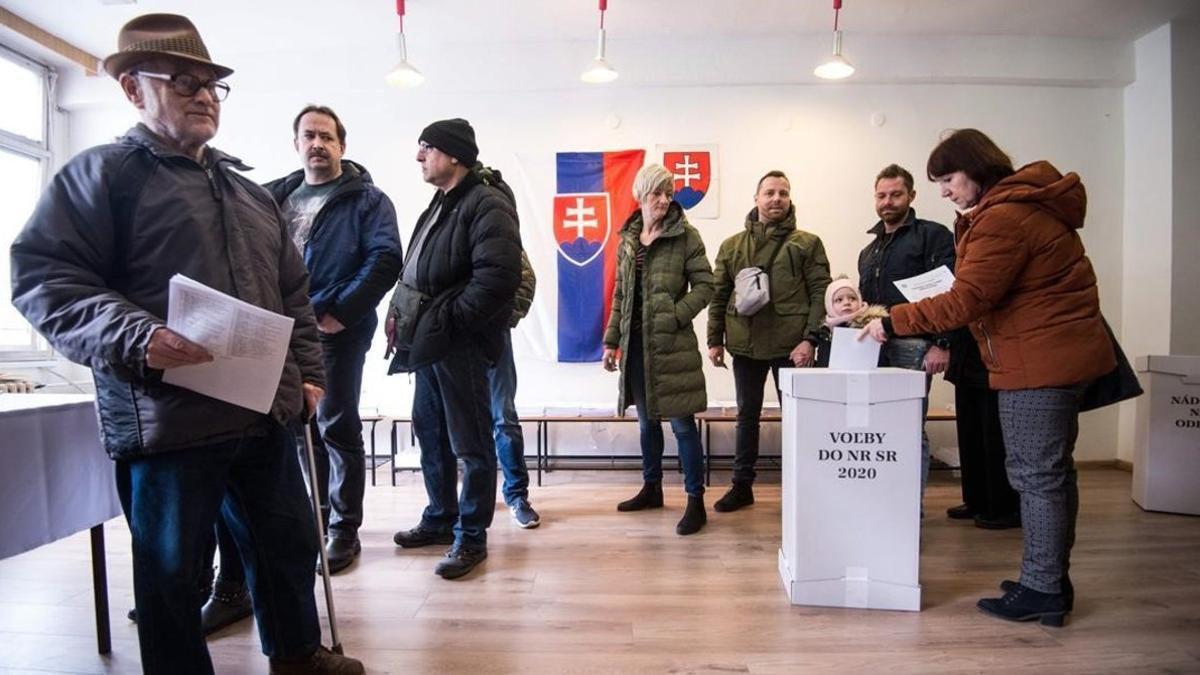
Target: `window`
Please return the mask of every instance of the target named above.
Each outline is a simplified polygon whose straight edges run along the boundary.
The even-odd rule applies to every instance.
[[[47,168],[51,157],[49,146],[49,114],[52,91],[53,74],[49,69],[4,48],[0,48],[0,91],[4,91],[4,103],[0,108],[0,181],[5,197],[0,213],[0,335],[0,361],[41,361],[51,357],[50,349],[11,304],[10,246],[32,212],[46,181]]]

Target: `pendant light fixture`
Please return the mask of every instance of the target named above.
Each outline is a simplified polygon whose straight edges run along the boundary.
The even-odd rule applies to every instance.
[[[401,60],[385,77],[386,82],[397,87],[413,87],[421,84],[424,80],[424,76],[408,62],[404,30],[405,0],[396,0],[396,9],[399,21],[399,28],[398,37]]]
[[[600,23],[597,54],[590,67],[581,74],[581,80],[586,83],[593,84],[599,84],[614,81],[618,76],[618,72],[605,60],[606,44],[606,35],[604,25],[605,14],[607,7],[607,0],[598,0],[598,6],[600,14]]]
[[[834,46],[832,55],[814,69],[814,75],[823,79],[837,80],[847,78],[855,72],[854,66],[842,56],[842,33],[839,29],[838,24],[839,13],[842,6],[842,0],[833,0],[834,18]]]

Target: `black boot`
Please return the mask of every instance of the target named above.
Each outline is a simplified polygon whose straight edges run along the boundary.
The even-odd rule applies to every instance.
[[[733,482],[731,487],[726,494],[714,503],[714,509],[718,512],[732,512],[754,503],[754,498],[752,490],[752,483],[740,482]]]
[[[1069,575],[1065,575],[1061,581],[1061,593],[1064,598],[1066,609],[1069,612],[1073,611],[1074,601],[1074,588]],[[1019,585],[1018,581],[1009,580],[1005,580],[1000,583],[1000,588],[1003,592],[1008,593],[1016,589]]]
[[[1061,593],[1055,594],[1043,593],[1019,584],[1000,598],[986,598],[978,601],[977,608],[982,612],[994,617],[1010,621],[1026,621],[1039,620],[1042,625],[1058,627],[1062,626],[1068,612],[1065,595]]]
[[[662,486],[660,481],[656,482],[645,482],[639,493],[632,498],[618,504],[617,510],[622,512],[643,510],[650,508],[661,508],[663,505],[663,499]]]
[[[679,535],[689,535],[698,532],[707,522],[706,512],[702,496],[698,496],[688,495],[686,508],[683,516],[678,523],[676,527],[676,533]]]
[[[202,627],[204,634],[208,635],[249,616],[254,612],[249,595],[244,583],[240,581],[229,581],[219,577],[215,581],[211,595],[201,610]]]

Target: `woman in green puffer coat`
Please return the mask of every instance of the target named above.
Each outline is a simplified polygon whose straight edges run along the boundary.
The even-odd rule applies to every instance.
[[[647,165],[638,172],[632,190],[640,206],[623,225],[617,256],[617,275],[612,310],[605,335],[604,368],[621,371],[618,411],[622,416],[631,402],[636,406],[640,429],[644,485],[636,496],[617,505],[620,512],[662,507],[662,458],[664,443],[661,419],[669,419],[676,438],[688,498],[685,513],[675,528],[678,535],[697,533],[706,522],[702,451],[694,414],[708,408],[699,344],[691,322],[709,303],[713,290],[713,277],[700,234],[687,221],[680,204],[673,200],[673,175],[660,165]]]

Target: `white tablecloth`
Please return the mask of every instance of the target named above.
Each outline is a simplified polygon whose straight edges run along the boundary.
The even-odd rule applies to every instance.
[[[0,559],[19,554],[102,523],[121,513],[114,477],[114,465],[101,448],[93,398],[87,395],[35,394],[0,394]]]

